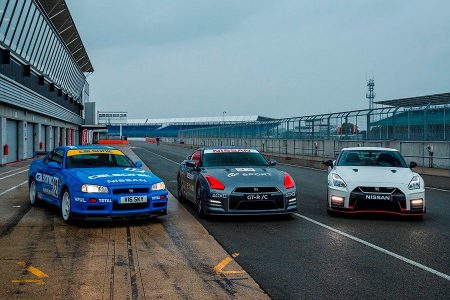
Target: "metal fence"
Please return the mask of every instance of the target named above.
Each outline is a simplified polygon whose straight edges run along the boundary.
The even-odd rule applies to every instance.
[[[387,107],[368,110],[359,110],[336,113],[289,118],[266,121],[252,122],[210,127],[180,130],[177,136],[181,139],[186,138],[251,138],[274,139],[337,140],[392,140],[415,141],[450,141],[450,102],[443,105],[408,108],[404,107]]]

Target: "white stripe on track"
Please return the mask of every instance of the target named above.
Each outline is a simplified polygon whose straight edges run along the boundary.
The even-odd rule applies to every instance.
[[[29,182],[27,181],[29,180],[25,181],[21,183],[6,190],[1,193],[0,192],[0,196],[2,196],[7,193]]]
[[[21,171],[5,176],[0,178],[0,180],[1,180],[17,175],[28,171],[28,169],[26,169]]]
[[[162,158],[175,164],[179,165],[180,163],[170,159],[154,152],[149,150],[145,148],[140,148],[155,155]]]
[[[400,260],[411,265],[433,274],[449,281],[450,281],[450,276],[444,273],[438,271],[419,263],[412,260],[390,251],[378,246],[366,241],[344,232],[310,218],[300,214],[294,212],[294,215],[305,220],[315,224],[338,234],[369,247],[376,250]]]
[[[6,174],[21,170],[27,169],[28,167],[24,168],[20,168],[11,170],[6,172],[0,173],[0,176]]]

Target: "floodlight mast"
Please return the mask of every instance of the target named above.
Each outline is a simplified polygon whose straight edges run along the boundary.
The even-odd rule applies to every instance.
[[[366,93],[366,97],[369,101],[369,108],[370,110],[374,109],[374,99],[376,95],[374,91],[374,86],[375,86],[373,77],[367,81],[368,92]]]

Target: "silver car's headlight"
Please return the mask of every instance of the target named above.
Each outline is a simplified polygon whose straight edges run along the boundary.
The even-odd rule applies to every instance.
[[[411,180],[408,186],[408,189],[411,190],[420,189],[420,177],[416,175],[411,179]]]
[[[166,188],[164,182],[158,182],[160,183],[153,184],[151,188],[153,192],[154,191],[165,190]]]
[[[337,174],[333,173],[332,176],[333,187],[334,186],[344,188],[347,186],[344,180]]]
[[[108,187],[96,185],[85,184],[81,186],[81,191],[85,193],[107,193],[109,192]]]

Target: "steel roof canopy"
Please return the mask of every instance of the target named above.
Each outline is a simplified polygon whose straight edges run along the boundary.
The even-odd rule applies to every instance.
[[[35,0],[43,9],[52,23],[54,27],[63,40],[77,64],[83,72],[93,72],[94,70],[85,48],[68,8],[65,0]]]
[[[440,93],[442,94],[437,94],[407,98],[395,99],[392,100],[378,101],[374,103],[385,105],[399,107],[410,107],[425,106],[431,104],[431,105],[450,104],[450,93]]]

